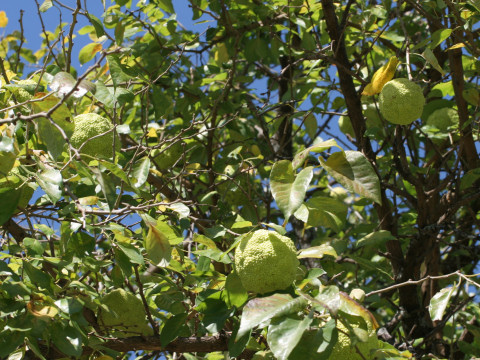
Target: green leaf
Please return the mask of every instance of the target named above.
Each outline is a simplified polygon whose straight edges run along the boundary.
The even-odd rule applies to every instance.
[[[116,201],[117,196],[116,195],[116,190],[114,182],[109,179],[107,175],[103,173],[97,168],[91,168],[91,170],[94,174],[101,188],[106,200],[110,211],[114,209]]]
[[[326,171],[342,185],[350,191],[381,204],[381,198],[380,183],[377,175],[374,169],[366,157],[361,152],[355,151],[347,151],[343,152],[338,152],[331,155],[326,162],[320,157],[319,161]]]
[[[447,29],[440,29],[436,31],[432,34],[432,41],[428,46],[429,48],[433,50],[435,48],[439,45],[449,37],[453,31],[453,29]]]
[[[306,305],[306,300],[302,297],[293,298],[287,294],[279,294],[279,293],[268,297],[256,298],[249,301],[244,307],[239,330],[237,335],[237,339],[241,338],[246,333],[260,324],[274,317],[284,315],[295,313]]]
[[[146,181],[147,180],[150,168],[150,160],[148,156],[145,157],[135,162],[132,174],[136,182],[132,185],[136,188],[138,188],[142,186]]]
[[[310,315],[301,320],[287,317],[288,318],[274,318],[268,328],[267,343],[277,359],[284,360],[288,360],[290,354],[300,340],[304,332],[310,325],[313,319],[311,315]]]
[[[322,245],[301,249],[298,256],[296,256],[300,259],[305,258],[317,258],[321,259],[322,258],[326,255],[328,255],[332,256],[336,258],[338,256],[334,248],[331,246],[327,244],[322,244]]]
[[[81,334],[75,327],[69,326],[65,326],[59,323],[54,326],[51,334],[54,345],[63,353],[69,356],[74,357],[79,357],[82,353],[82,338]]]
[[[187,322],[188,314],[182,313],[171,317],[166,321],[161,331],[160,336],[160,342],[163,347],[167,345],[172,341],[180,334],[181,330],[185,327]]]
[[[123,88],[119,87],[115,89],[112,87],[107,87],[102,81],[96,81],[96,87],[95,98],[99,101],[103,103],[107,108],[113,108],[117,104],[121,106],[127,103],[132,102],[134,98],[134,94],[128,90]]]
[[[299,219],[311,226],[315,227],[320,226],[329,227],[338,232],[340,231],[344,224],[348,213],[348,206],[342,202],[333,198],[317,196],[317,197],[312,198],[305,204],[300,207],[294,215]]]
[[[115,27],[114,33],[115,37],[115,41],[118,46],[121,46],[123,42],[125,30],[125,26],[122,21],[119,21]]]
[[[367,235],[360,239],[356,242],[356,247],[358,248],[364,246],[373,246],[377,248],[381,245],[385,243],[390,240],[395,240],[396,238],[389,232],[391,231],[383,230],[378,230],[380,231],[373,232]]]
[[[102,22],[95,16],[89,13],[86,14],[90,21],[93,26],[94,26],[97,37],[99,38],[104,35],[105,35],[105,33]]]
[[[16,156],[14,152],[10,152],[2,151],[0,149],[0,178],[6,176],[10,171],[13,167],[16,159]],[[2,141],[0,141],[0,146],[1,148]]]
[[[230,309],[233,306],[240,308],[248,299],[248,293],[244,288],[241,282],[239,277],[236,272],[231,272],[227,277],[225,285],[225,289],[222,293],[222,298]]]
[[[40,287],[48,290],[52,290],[52,286],[53,280],[48,274],[38,269],[27,261],[23,260],[22,262],[24,271],[29,278],[32,283]]]
[[[304,163],[310,152],[315,152],[319,153],[329,149],[330,148],[335,146],[341,149],[337,143],[335,139],[328,139],[330,140],[320,142],[308,148],[303,150],[296,154],[292,162],[293,169],[295,170],[297,169]]]
[[[44,0],[44,1],[39,8],[40,12],[45,12],[50,8],[53,6],[52,0]]]
[[[153,263],[155,265],[159,267],[167,267],[171,259],[171,253],[172,249],[167,236],[163,233],[161,229],[149,225],[148,228],[149,228],[148,233],[145,239],[145,248],[147,252],[148,257]]]
[[[38,183],[45,192],[52,203],[55,204],[62,197],[63,189],[63,179],[60,171],[53,169],[45,170],[36,177]]]
[[[0,206],[0,225],[2,225],[11,218],[11,216],[15,213],[20,197],[21,191],[15,191],[8,187],[0,188],[0,202],[3,206]]]
[[[339,309],[341,303],[341,299],[340,294],[338,287],[334,286],[327,286],[322,288],[317,296],[315,296],[315,300],[321,307],[325,308],[335,317]]]
[[[287,160],[281,160],[273,165],[270,176],[270,181],[272,194],[278,206],[284,215],[287,222],[290,217],[300,206],[303,202],[307,189],[313,176],[313,167],[307,167],[295,176],[291,162]]]
[[[452,295],[457,289],[459,285],[455,284],[451,287],[445,288],[442,289],[433,296],[428,307],[430,316],[432,321],[437,321],[442,320],[444,314],[448,305]]]
[[[446,74],[439,64],[437,59],[434,54],[430,48],[426,48],[422,55],[428,63],[444,76]]]
[[[126,82],[132,79],[132,75],[127,73],[127,68],[122,64],[120,59],[118,55],[107,55],[107,59],[112,80],[115,88],[119,87],[121,84]]]
[[[171,0],[155,0],[155,2],[160,8],[168,13],[173,14],[175,13],[175,11]]]
[[[79,60],[80,64],[84,64],[92,60],[98,52],[102,50],[102,45],[98,43],[92,43],[85,45],[79,52]]]
[[[141,254],[139,249],[132,244],[127,243],[123,243],[117,242],[116,244],[118,247],[123,253],[123,254],[127,256],[131,263],[142,265],[144,265],[144,260],[142,254]]]

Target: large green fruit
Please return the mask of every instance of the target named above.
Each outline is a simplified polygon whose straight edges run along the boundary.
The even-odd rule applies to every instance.
[[[379,100],[379,108],[386,120],[394,124],[405,125],[410,124],[421,116],[425,102],[421,87],[413,82],[405,78],[399,78],[387,82],[380,93]]]
[[[116,289],[101,298],[101,302],[103,306],[100,310],[98,318],[99,325],[108,332],[118,337],[123,337],[144,335],[148,336],[153,334],[153,330],[148,325],[144,308],[142,301],[133,294],[122,289]]]
[[[368,340],[365,342],[360,342],[356,343],[356,346],[363,356],[360,355],[352,344],[350,337],[347,335],[349,331],[347,327],[339,321],[337,323],[337,328],[342,331],[338,331],[338,340],[331,352],[330,359],[343,360],[354,360],[373,359],[371,356],[371,351],[379,348],[379,342],[371,323],[367,321],[368,331]],[[358,322],[349,322],[349,325],[353,328],[359,328],[361,323],[360,319]]]
[[[243,237],[236,249],[235,254],[235,262],[236,270],[245,289],[257,293],[265,293],[284,289],[291,285],[295,279],[296,275],[296,271],[299,264],[296,253],[297,251],[292,240],[273,231],[263,230],[258,230]]]
[[[117,135],[116,138],[113,130],[111,131],[115,126],[107,119],[95,113],[77,115],[74,119],[74,130],[70,140],[73,146],[78,149],[85,141],[89,140],[82,148],[80,152],[83,154],[93,157],[98,157],[111,158],[113,155],[113,144],[115,139],[116,150],[120,149],[120,140]],[[91,138],[109,131],[109,132],[93,139]]]

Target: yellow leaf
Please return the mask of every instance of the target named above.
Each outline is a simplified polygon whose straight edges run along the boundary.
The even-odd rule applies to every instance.
[[[448,50],[446,51],[451,50],[452,50],[465,47],[465,44],[463,43],[458,43],[454,45],[446,49]]]
[[[147,137],[152,138],[157,138],[158,136],[156,132],[156,129],[154,127],[150,127],[148,131]]]
[[[80,204],[85,206],[88,205],[93,205],[97,204],[97,203],[99,199],[97,196],[86,196],[88,197],[83,197],[78,199]]]
[[[34,302],[30,301],[27,305],[28,310],[35,316],[41,318],[53,318],[57,315],[58,311],[55,307],[50,306],[46,306],[39,304],[35,304]]]
[[[389,59],[387,64],[383,66],[375,72],[370,83],[366,86],[361,95],[371,96],[380,93],[384,85],[393,78],[397,67],[400,61],[394,56]]]
[[[8,17],[6,16],[6,12],[4,11],[0,11],[0,27],[6,27],[8,23]]]

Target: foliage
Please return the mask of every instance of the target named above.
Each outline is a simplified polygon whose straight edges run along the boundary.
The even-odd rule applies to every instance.
[[[20,15],[18,29],[0,34],[0,225],[2,233],[0,271],[0,358],[154,359],[163,358],[208,359],[230,358],[277,359],[329,359],[341,342],[347,342],[365,358],[392,359],[418,358],[467,359],[479,356],[480,309],[478,302],[480,185],[479,132],[479,1],[465,1],[197,0],[125,0],[103,1],[104,14],[88,11],[86,1],[26,1],[40,18],[58,12],[58,23],[41,22],[42,48],[30,49],[23,32],[25,19]],[[261,295],[245,290],[235,268],[235,248],[257,230],[269,230],[291,239],[299,251],[293,287]],[[378,93],[388,85],[402,77],[419,90],[418,96],[395,110],[395,116],[417,101],[423,110],[399,126],[386,121]],[[77,121],[92,114],[109,125],[91,141],[76,141]],[[439,127],[428,120],[440,109],[458,115],[458,126]],[[124,294],[132,303],[116,312],[109,294]],[[132,315],[142,323],[142,336],[124,328]],[[362,306],[347,295],[354,289],[363,290],[365,299]],[[88,144],[94,142],[109,151],[84,155]],[[352,124],[345,137],[336,126],[340,117]],[[193,11],[185,26],[179,9],[183,3]],[[0,11],[0,27],[5,27],[16,15]],[[21,191],[36,188],[27,206],[23,201]],[[78,38],[87,44],[78,48]]]

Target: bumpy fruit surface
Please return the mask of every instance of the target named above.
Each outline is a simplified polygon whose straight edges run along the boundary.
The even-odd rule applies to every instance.
[[[85,141],[89,140],[82,148],[80,152],[93,157],[99,156],[109,158],[113,156],[113,152],[114,132],[112,131],[91,140],[88,139],[113,129],[114,125],[107,119],[95,113],[77,115],[74,119],[74,130],[70,139],[71,143],[75,148],[79,148]],[[119,148],[120,142],[118,136],[115,140],[116,147]]]
[[[11,91],[14,93],[14,94],[18,102],[24,102],[32,99],[33,97],[29,92],[21,87],[18,87]],[[36,81],[32,80],[21,80],[16,83],[18,85],[36,85],[37,83]]]
[[[103,297],[101,301],[102,305],[108,308],[108,312],[101,308],[98,318],[101,327],[118,337],[123,337],[143,335],[152,335],[153,331],[148,325],[142,301],[133,294],[122,289],[115,289]]]
[[[338,341],[335,346],[334,346],[330,355],[330,359],[347,360],[354,360],[373,359],[370,354],[371,350],[375,350],[379,348],[379,342],[375,332],[372,327],[372,324],[367,321],[368,331],[369,334],[367,342],[357,342],[356,346],[363,356],[357,353],[355,346],[351,346],[351,339],[347,334],[349,333],[348,329],[341,322],[337,322],[337,328],[342,331],[338,331]],[[351,322],[349,323],[352,328],[356,328],[360,327],[360,323]]]
[[[427,120],[427,124],[435,127],[443,132],[447,132],[449,127],[453,126],[458,125],[459,121],[459,117],[457,111],[451,108],[444,107],[436,110],[429,116]]]
[[[400,78],[389,81],[383,88],[379,97],[379,108],[386,120],[394,124],[407,125],[411,123],[421,116],[425,102],[425,100],[420,86],[405,78]]]
[[[273,231],[262,230],[258,230],[245,236],[240,242],[235,251],[235,260],[236,270],[245,289],[259,294],[285,289],[293,283],[296,275],[296,270],[299,264],[296,254],[296,249],[292,240]]]

